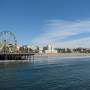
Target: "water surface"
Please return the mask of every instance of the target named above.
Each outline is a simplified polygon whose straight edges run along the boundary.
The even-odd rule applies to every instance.
[[[57,57],[53,58],[38,58],[33,61],[33,59],[31,62],[19,63],[4,63],[0,64],[0,90],[90,90],[90,59],[89,57],[83,58],[66,58]]]

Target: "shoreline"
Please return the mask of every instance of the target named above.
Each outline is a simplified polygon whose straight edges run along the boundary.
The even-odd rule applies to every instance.
[[[52,58],[56,57],[63,58],[61,57],[66,58],[81,58],[79,57],[83,58],[86,57],[90,57],[90,53],[86,54],[88,53],[59,53],[57,54],[37,54],[36,53],[35,58],[48,58],[52,57]]]
[[[90,53],[59,53],[55,54],[35,54],[35,56],[41,56],[41,57],[45,56],[49,57],[50,56],[90,56]]]

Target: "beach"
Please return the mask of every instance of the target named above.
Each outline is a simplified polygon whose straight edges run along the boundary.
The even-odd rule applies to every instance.
[[[53,57],[51,58],[56,57],[62,58],[60,57],[69,58],[67,57],[71,58],[69,57],[77,58],[75,57],[80,58],[81,57],[82,58],[86,57],[90,57],[90,53],[59,53],[55,54],[35,54],[35,56],[33,57],[38,58],[44,58],[44,57],[46,58]]]

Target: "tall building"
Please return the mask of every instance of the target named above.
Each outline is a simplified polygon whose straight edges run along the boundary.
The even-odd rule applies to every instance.
[[[57,49],[56,51],[55,49],[52,45],[48,45],[47,48],[49,49],[45,50],[45,53],[57,53]]]

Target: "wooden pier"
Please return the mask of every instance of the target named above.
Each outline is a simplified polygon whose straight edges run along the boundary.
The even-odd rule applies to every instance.
[[[29,60],[34,59],[34,53],[0,53],[0,60],[28,60],[31,59]]]

